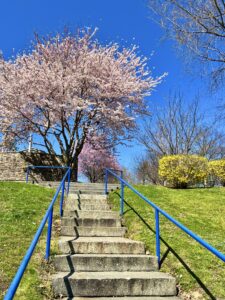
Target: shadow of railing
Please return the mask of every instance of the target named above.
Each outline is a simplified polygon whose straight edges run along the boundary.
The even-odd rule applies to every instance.
[[[167,248],[163,255],[160,261],[160,267],[162,266],[167,257],[169,253],[172,253],[183,266],[186,270],[195,280],[198,284],[209,297],[210,299],[215,300],[217,299],[215,295],[213,295],[213,292],[209,290],[209,289],[198,276],[184,260],[172,247],[165,239],[160,236],[160,240]],[[141,216],[139,212],[138,212],[124,199],[125,204],[131,209],[124,211],[124,216],[128,211],[132,211],[144,224],[151,232],[155,234],[156,232],[154,228]],[[120,194],[116,192],[113,193],[116,194],[120,199]]]

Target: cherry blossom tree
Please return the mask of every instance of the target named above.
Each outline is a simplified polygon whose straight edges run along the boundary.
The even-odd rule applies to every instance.
[[[84,146],[80,154],[79,159],[79,172],[80,172],[88,178],[90,182],[98,182],[103,180],[104,176],[104,168],[109,168],[118,170],[120,167],[115,155],[113,155],[112,149],[103,147],[104,148],[97,148],[90,143],[88,141]]]
[[[19,54],[14,58],[7,60],[0,58],[0,130],[3,136],[2,142],[6,145],[13,140],[24,143],[31,132],[35,138],[33,145],[49,153],[52,160],[61,165],[71,166],[75,171],[75,180],[77,175],[78,158],[88,137],[93,143],[97,134],[107,132],[112,144],[131,137],[134,129],[136,117],[146,112],[145,97],[150,95],[153,88],[159,84],[163,76],[154,79],[146,65],[146,58],[137,55],[137,47],[123,48],[117,44],[101,45],[94,37],[96,31],[80,30],[75,35],[69,34],[62,34],[44,39],[36,36],[32,52]]]

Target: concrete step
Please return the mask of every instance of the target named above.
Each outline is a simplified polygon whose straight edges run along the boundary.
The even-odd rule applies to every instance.
[[[90,195],[82,195],[82,194],[78,196],[77,194],[69,194],[68,197],[68,199],[79,199],[83,200],[81,199],[94,200],[107,200],[107,196],[105,195],[92,194]]]
[[[89,205],[93,205],[98,204],[107,205],[108,203],[106,199],[74,199],[68,198],[70,199],[66,199],[65,202],[66,205],[73,205],[77,203],[83,205],[87,204]]]
[[[156,296],[147,296],[131,297],[128,296],[124,297],[91,297],[91,300],[180,300],[182,299],[176,296],[167,296],[169,297],[162,296],[164,297]],[[66,297],[68,298],[59,298],[62,300],[90,300],[90,297],[74,297],[70,298]]]
[[[121,222],[120,218],[106,217],[96,218],[94,214],[92,215],[94,216],[87,218],[80,218],[63,217],[61,220],[61,225],[64,226],[77,226],[96,227],[121,227]]]
[[[92,195],[94,193],[99,195],[103,195],[105,194],[104,190],[96,190],[98,191],[94,190],[89,190],[79,189],[81,196],[82,195]],[[70,190],[70,194],[77,194],[78,190],[78,189],[76,189],[72,190],[74,189]]]
[[[82,190],[80,191],[84,190],[87,191],[89,190],[94,191],[95,194],[95,191],[103,191],[103,192],[105,191],[105,187],[103,186],[96,187],[88,186],[70,186],[70,190],[77,191]],[[117,187],[107,187],[107,190],[115,190],[120,188],[116,186]]]
[[[126,232],[126,228],[124,227],[94,227],[74,226],[61,226],[61,230],[60,234],[63,236],[86,237],[122,237],[124,236]]]
[[[157,272],[75,272],[71,274],[64,272],[60,272],[53,276],[53,291],[55,296],[80,296],[89,297],[124,296],[176,296],[176,282],[174,278],[168,274]]]
[[[63,216],[65,217],[90,218],[94,216],[97,218],[119,218],[119,213],[117,212],[108,210],[104,211],[94,211],[76,210],[71,211],[69,210],[64,210],[63,212]]]
[[[65,203],[64,210],[74,211],[75,210],[93,211],[97,211],[95,210],[102,211],[109,210],[109,208],[110,208],[108,204],[107,205],[101,204],[83,204],[73,203],[75,204],[69,204]]]
[[[73,236],[69,237],[62,236],[59,241],[59,248],[62,253],[66,253],[89,254],[145,254],[145,248],[144,243],[120,237],[80,237],[75,240]]]
[[[72,186],[90,186],[97,187],[99,186],[104,187],[105,185],[105,183],[103,182],[96,183],[86,182],[75,182],[71,181],[70,184]],[[45,185],[59,185],[60,183],[60,181],[41,181],[38,183]],[[117,183],[108,183],[108,186],[118,186],[121,184]]]
[[[120,272],[129,271],[158,271],[158,265],[156,256],[142,255],[131,255],[109,254],[77,254],[73,255],[58,255],[54,257],[54,266],[57,271],[68,272],[88,272],[105,272],[116,271]]]

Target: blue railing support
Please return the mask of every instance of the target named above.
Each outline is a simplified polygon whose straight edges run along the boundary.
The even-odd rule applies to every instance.
[[[68,197],[70,187],[71,173],[71,168],[69,168],[68,177],[67,190],[67,195]]]
[[[30,169],[28,165],[26,173],[26,183],[28,183],[29,177],[29,173]]]
[[[46,241],[46,254],[45,256],[48,260],[50,253],[51,231],[52,227],[53,207],[57,199],[60,192],[65,185],[65,181],[70,179],[69,176],[70,170],[68,167],[67,170],[55,193],[49,206],[39,226],[29,247],[17,271],[15,276],[12,281],[9,287],[7,292],[4,297],[4,300],[9,300],[13,299],[14,296],[22,278],[28,264],[31,258],[40,237],[47,221],[48,219],[48,229]]]
[[[160,267],[160,228],[159,213],[158,209],[155,209],[155,224],[156,240],[156,254],[158,262],[158,266]]]
[[[105,192],[106,196],[108,192],[108,171],[109,170],[105,169]]]
[[[65,183],[64,181],[63,183],[61,195],[60,202],[60,215],[62,218],[63,213],[63,209],[64,197]],[[68,194],[68,189],[67,192]]]
[[[46,252],[45,259],[48,260],[50,256],[51,242],[52,225],[53,213],[53,207],[52,207],[49,214],[48,219],[48,228],[47,232],[46,245]]]
[[[123,216],[124,212],[124,184],[121,180],[120,182],[121,186],[120,197],[120,215]],[[123,171],[120,171],[120,175],[123,180]]]
[[[186,233],[187,234],[213,254],[224,262],[225,262],[225,254],[222,253],[208,243],[200,237],[171,216],[155,204],[146,197],[144,196],[132,186],[122,178],[115,173],[114,170],[108,169],[106,169],[106,174],[109,173],[111,174],[121,182],[123,183],[123,185],[127,187],[158,212],[155,213],[156,230],[157,232],[156,242],[158,243],[158,247],[156,244],[157,255],[160,262],[160,243],[159,245],[160,240],[159,221],[159,216],[156,215],[162,214],[165,217],[171,222]],[[107,175],[105,178],[106,182],[108,179]],[[107,183],[107,182],[106,183],[105,181],[105,186]],[[157,224],[158,221],[158,226]]]

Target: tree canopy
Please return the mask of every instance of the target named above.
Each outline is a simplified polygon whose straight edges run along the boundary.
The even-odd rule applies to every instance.
[[[24,52],[9,60],[0,59],[0,107],[1,115],[0,130],[3,135],[3,143],[7,145],[13,141],[20,142],[25,142],[30,131],[39,137],[34,141],[34,145],[41,147],[56,159],[58,163],[77,168],[78,158],[87,139],[92,143],[99,134],[106,133],[112,143],[128,138],[135,127],[136,116],[146,112],[145,97],[151,94],[152,89],[160,83],[162,76],[154,79],[146,64],[146,58],[138,55],[135,46],[124,48],[113,42],[107,45],[101,45],[94,37],[96,31],[86,30],[78,30],[77,34],[59,34],[53,37],[43,38],[36,36],[33,50],[29,53]],[[57,152],[62,156],[55,156]]]

